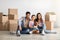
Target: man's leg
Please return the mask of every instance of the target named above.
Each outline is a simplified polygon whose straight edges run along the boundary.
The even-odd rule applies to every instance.
[[[19,25],[17,28],[16,35],[19,36],[20,36],[20,34]]]
[[[26,28],[24,29],[19,33],[24,34],[29,34],[30,30]]]

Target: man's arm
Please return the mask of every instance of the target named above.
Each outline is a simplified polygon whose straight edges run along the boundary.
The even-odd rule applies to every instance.
[[[22,29],[21,24],[22,22],[21,21],[23,20],[19,19],[19,28],[20,32]]]

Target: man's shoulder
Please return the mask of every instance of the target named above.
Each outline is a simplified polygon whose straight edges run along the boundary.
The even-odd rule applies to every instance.
[[[21,17],[20,19],[19,17],[19,21],[25,20],[25,17]]]

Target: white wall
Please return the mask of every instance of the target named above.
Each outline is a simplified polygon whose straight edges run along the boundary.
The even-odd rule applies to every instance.
[[[52,11],[56,13],[57,17],[56,26],[60,26],[59,23],[60,25],[60,18],[59,20],[60,14],[58,13],[60,13],[59,9],[60,9],[59,3],[60,5],[59,1],[60,2],[59,0],[0,0],[0,12],[3,12],[4,14],[8,14],[8,8],[17,8],[18,9],[19,19],[21,16],[25,16],[25,12],[28,11],[32,12],[31,13],[31,14],[35,14],[39,12],[43,15],[43,19],[45,14],[45,13],[49,11]]]

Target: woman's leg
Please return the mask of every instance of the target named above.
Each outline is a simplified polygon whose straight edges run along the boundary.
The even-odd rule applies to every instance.
[[[39,33],[42,33],[43,27],[38,27],[39,31]]]
[[[39,32],[43,35],[46,33],[44,31],[46,27],[45,23],[42,27],[37,27],[39,28]]]

